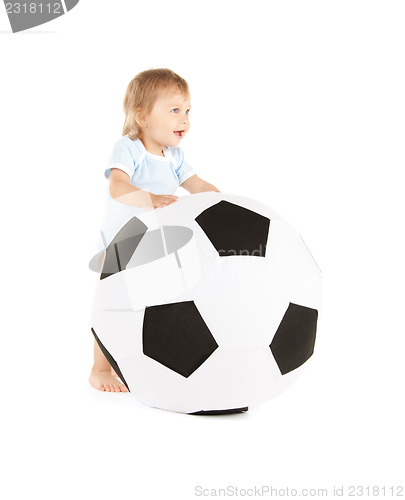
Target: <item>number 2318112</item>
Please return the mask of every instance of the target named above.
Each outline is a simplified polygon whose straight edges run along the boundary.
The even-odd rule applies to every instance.
[[[63,14],[62,4],[60,2],[28,3],[30,2],[22,3],[14,2],[12,3],[6,3],[5,5],[7,14],[57,14]]]

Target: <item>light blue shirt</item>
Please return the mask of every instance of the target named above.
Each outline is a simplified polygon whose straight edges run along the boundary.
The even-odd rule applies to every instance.
[[[126,134],[116,142],[111,153],[104,175],[108,180],[111,168],[117,168],[128,174],[130,178],[130,184],[140,189],[156,194],[174,194],[179,185],[196,173],[184,159],[184,153],[180,147],[163,147],[164,156],[158,156],[147,151],[140,139],[132,140]],[[111,197],[107,187],[107,203],[104,218],[102,223],[98,245],[99,249],[105,248],[119,230],[131,217],[144,210],[140,207],[131,207],[115,200]]]
[[[143,190],[146,190],[155,194],[173,194],[179,185],[192,175],[196,173],[184,160],[184,154],[181,148],[177,147],[164,147],[163,152],[165,156],[158,156],[147,151],[140,139],[132,140],[126,134],[115,144],[108,163],[108,167],[105,172],[105,175],[108,179],[111,168],[119,168],[129,175],[131,184]]]

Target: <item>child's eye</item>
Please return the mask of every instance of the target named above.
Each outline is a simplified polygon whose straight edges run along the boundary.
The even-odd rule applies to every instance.
[[[179,108],[174,108],[170,111],[177,113],[179,112]],[[187,109],[186,112],[187,116],[190,112],[190,111],[191,110]]]

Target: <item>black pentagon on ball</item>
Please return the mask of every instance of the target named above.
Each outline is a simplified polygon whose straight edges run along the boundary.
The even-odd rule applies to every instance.
[[[270,219],[253,211],[227,201],[223,200],[205,210],[199,215],[195,219],[207,236],[221,257],[239,255],[247,255],[265,257],[266,248],[270,223]]]
[[[188,414],[190,415],[225,415],[229,414],[242,413],[248,411],[248,407],[242,407],[238,408],[227,409],[217,410],[203,410],[191,413]]]
[[[146,307],[143,324],[143,350],[144,354],[172,370],[187,378],[204,363],[213,352],[217,349],[218,345],[193,301],[182,302]]]
[[[136,217],[133,217],[123,226],[106,248],[106,254],[100,278],[100,280],[104,279],[125,269],[139,243],[147,231],[148,227],[140,220]]]
[[[296,304],[290,303],[287,309],[270,345],[271,350],[280,370],[283,375],[297,368],[306,362],[313,354],[315,342],[317,325],[318,310]]]

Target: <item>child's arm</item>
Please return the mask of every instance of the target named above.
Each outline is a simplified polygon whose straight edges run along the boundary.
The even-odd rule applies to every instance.
[[[130,176],[121,170],[116,168],[112,168],[109,177],[109,191],[112,198],[124,204],[143,208],[147,210],[163,207],[169,205],[177,200],[178,197],[174,195],[156,195],[147,191],[142,190],[130,184]]]
[[[220,192],[216,187],[200,178],[197,175],[193,175],[187,179],[180,186],[187,190],[191,194],[204,192],[209,191],[213,191]]]

